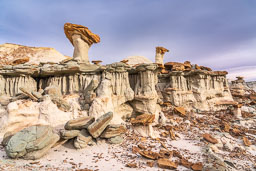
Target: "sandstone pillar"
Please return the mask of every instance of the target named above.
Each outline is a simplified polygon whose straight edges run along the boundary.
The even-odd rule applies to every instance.
[[[89,61],[88,52],[90,47],[86,42],[82,40],[80,35],[76,34],[75,33],[72,37],[74,47],[74,51],[73,56],[74,60],[78,61],[79,62],[89,63]]]
[[[156,50],[155,63],[159,64],[164,65],[163,60],[164,54],[167,52],[169,52],[169,50],[163,47],[156,47]]]

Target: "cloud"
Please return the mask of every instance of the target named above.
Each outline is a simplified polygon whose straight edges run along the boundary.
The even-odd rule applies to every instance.
[[[256,79],[256,66],[244,66],[242,67],[232,68],[228,70],[229,72],[227,76],[228,79],[235,80],[237,76],[242,76],[247,81],[255,81]]]
[[[50,46],[55,48],[62,53],[66,55],[72,56],[73,48],[63,33],[63,26],[65,22],[75,23],[84,25],[88,27],[95,33],[100,35],[101,41],[99,44],[93,45],[89,52],[91,59],[100,59],[108,63],[119,61],[128,56],[138,55],[145,56],[153,60],[155,55],[155,46],[163,46],[171,50],[166,54],[165,61],[178,61],[182,62],[186,60],[217,69],[230,68],[239,66],[256,65],[256,61],[254,56],[255,52],[256,27],[255,16],[256,1],[250,0],[216,0],[212,1],[208,0],[197,0],[193,1],[181,0],[131,0],[127,1],[121,0],[110,0],[106,1],[102,0],[95,1],[83,0],[61,0],[63,1],[53,0],[36,1],[32,0],[2,0],[0,3],[1,8],[0,15],[0,34],[1,38],[0,43],[10,42],[33,46]]]

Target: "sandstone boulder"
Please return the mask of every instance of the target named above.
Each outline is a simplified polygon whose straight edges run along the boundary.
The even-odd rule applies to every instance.
[[[87,116],[78,118],[68,121],[65,125],[65,129],[68,130],[79,130],[87,128],[87,127],[95,121],[95,118],[90,116],[88,117]]]
[[[121,125],[109,125],[101,135],[100,137],[103,138],[111,138],[125,133],[126,131],[126,130],[125,126]]]
[[[62,130],[61,129],[60,134],[62,138],[67,140],[70,139],[74,138],[78,136],[80,132],[80,130]]]
[[[99,137],[108,125],[113,117],[113,113],[111,112],[109,112],[105,114],[100,117],[93,123],[87,128],[90,134],[95,138]]]
[[[82,130],[75,139],[74,142],[74,147],[77,149],[81,149],[87,147],[88,144],[92,141],[92,137],[85,131],[87,130]]]
[[[19,158],[21,157],[25,159],[30,159],[34,160],[40,158],[47,153],[50,148],[59,140],[59,136],[53,132],[52,128],[49,126],[31,126],[17,133],[10,138],[5,148],[7,155],[11,158]]]

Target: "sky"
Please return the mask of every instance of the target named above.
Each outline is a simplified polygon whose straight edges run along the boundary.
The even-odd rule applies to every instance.
[[[210,67],[215,70],[226,70],[235,76],[234,73],[241,74],[248,80],[256,80],[256,0],[71,0],[0,0],[0,44],[7,43],[12,43],[38,47],[52,47],[67,56],[72,56],[73,52],[73,47],[64,34],[63,25],[67,22],[84,25],[92,31],[100,36],[101,42],[97,44],[93,44],[89,52],[90,60],[101,60],[106,64],[119,61],[129,56],[144,56],[154,61],[155,51],[155,46],[163,46],[171,51],[165,55],[165,62],[173,61],[178,62],[183,62],[188,60],[194,63]]]

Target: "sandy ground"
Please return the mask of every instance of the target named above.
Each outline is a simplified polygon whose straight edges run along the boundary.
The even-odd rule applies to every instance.
[[[97,144],[93,146],[89,146],[85,149],[77,150],[72,145],[72,140],[65,144],[54,148],[49,151],[48,154],[39,160],[28,160],[18,159],[14,160],[8,158],[2,146],[1,145],[0,152],[0,168],[6,170],[68,170],[87,169],[104,171],[115,170],[141,170],[141,169],[150,171],[159,170],[165,170],[158,167],[156,163],[151,167],[147,166],[146,161],[154,161],[152,160],[146,159],[138,154],[132,154],[132,146],[143,143],[144,144],[149,144],[153,147],[149,147],[152,151],[156,151],[162,147],[158,140],[148,139],[141,141],[139,140],[143,137],[137,137],[132,140],[132,136],[128,136],[122,144],[115,145],[111,145],[105,142],[105,140],[100,140]],[[199,157],[200,159],[201,148],[195,144],[195,142],[187,140],[180,140],[176,141],[171,141],[167,146],[171,149],[188,151],[192,154],[193,153],[195,158]],[[131,168],[124,166],[128,163],[137,163],[138,168]],[[189,170],[182,166],[178,166],[178,170]]]
[[[124,140],[122,144],[114,145],[109,144],[103,139],[97,141],[96,145],[79,150],[74,149],[72,140],[63,145],[51,149],[46,156],[36,161],[17,159],[18,160],[8,159],[2,146],[0,146],[0,170],[73,170],[86,169],[103,171],[136,170],[149,170],[147,171],[164,170],[157,166],[157,161],[148,159],[133,151],[134,147],[144,146],[146,151],[147,150],[158,153],[162,150],[176,151],[184,158],[193,163],[201,162],[205,166],[209,164],[208,157],[209,154],[204,150],[210,147],[214,152],[214,153],[232,166],[234,170],[249,171],[254,170],[254,165],[256,161],[256,148],[255,144],[256,140],[256,134],[247,131],[241,134],[248,137],[252,143],[251,147],[246,147],[243,142],[242,136],[236,136],[232,131],[226,132],[222,130],[222,120],[230,118],[229,123],[233,129],[236,125],[241,126],[241,129],[245,127],[252,132],[255,131],[256,122],[256,118],[242,119],[238,121],[233,119],[231,115],[223,115],[225,118],[218,114],[210,115],[209,114],[201,115],[198,114],[193,117],[189,121],[179,116],[169,116],[169,122],[164,126],[158,126],[154,128],[161,136],[156,139],[141,137],[135,134],[131,126],[128,126],[128,131],[124,136]],[[203,133],[209,133],[217,139],[219,143],[214,145],[206,141],[202,136]],[[179,164],[181,157],[173,155],[170,159],[171,161],[179,163],[177,170],[191,170]],[[163,134],[168,132],[170,126],[172,126],[176,141],[170,138],[170,134]],[[137,168],[130,168],[125,165],[129,163],[133,163],[137,165]],[[153,167],[148,166],[147,162],[154,162]],[[223,142],[229,142],[228,144],[224,144]]]

